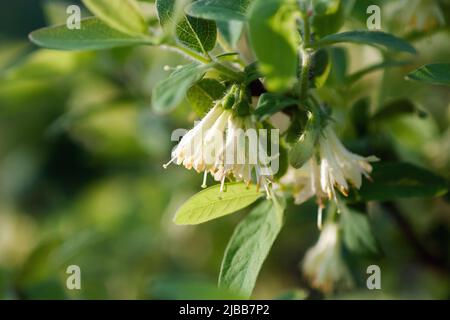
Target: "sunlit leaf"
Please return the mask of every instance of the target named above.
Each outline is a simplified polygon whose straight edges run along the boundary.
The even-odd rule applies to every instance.
[[[132,35],[139,34],[143,34],[144,35],[148,33],[147,26],[144,18],[140,12],[140,9],[137,1],[133,0],[83,0],[83,2],[88,9],[97,17],[110,27],[124,33]]]
[[[269,90],[274,91],[284,91],[290,88],[296,81],[298,62],[297,48],[299,43],[298,33],[294,31],[297,29],[297,14],[295,1],[271,0],[255,0],[250,7],[248,15],[250,37],[252,45],[259,62],[259,69],[266,78],[266,84]]]
[[[220,185],[216,185],[209,188],[198,193],[192,197],[179,208],[174,219],[175,223],[181,225],[191,225],[203,223],[233,213],[250,205],[263,195],[258,191],[255,185],[246,186],[244,183],[231,183],[226,185],[226,190],[220,193]]]

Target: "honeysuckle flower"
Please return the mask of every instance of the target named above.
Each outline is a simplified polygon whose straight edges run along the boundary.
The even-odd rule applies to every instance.
[[[369,180],[372,167],[369,162],[378,161],[376,156],[364,157],[353,153],[347,150],[340,141],[331,127],[327,126],[323,131],[318,141],[317,152],[303,167],[299,169],[290,168],[281,181],[284,185],[292,185],[294,198],[296,203],[300,204],[315,195],[319,205],[318,224],[320,229],[321,223],[321,217],[324,199],[337,201],[336,188],[345,196],[348,196],[349,184],[358,189],[361,187],[363,174]]]
[[[313,287],[319,289],[325,293],[330,293],[334,291],[336,285],[347,288],[353,287],[353,281],[349,271],[341,255],[341,245],[340,232],[338,224],[329,222],[325,224],[317,243],[306,252],[302,265],[302,269],[305,276],[310,282]]]
[[[258,188],[263,186],[270,197],[269,187],[271,177],[264,170],[264,165],[270,160],[265,149],[260,140],[257,128],[250,116],[242,117],[235,116],[232,111],[224,109],[219,101],[195,127],[186,133],[172,153],[172,158],[164,167],[173,162],[188,169],[193,169],[204,174],[202,187],[206,187],[207,174],[211,174],[215,180],[221,183],[222,192],[226,178],[249,183],[256,181]]]

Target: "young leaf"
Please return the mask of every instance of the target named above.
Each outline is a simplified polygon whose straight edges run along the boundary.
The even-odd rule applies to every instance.
[[[198,0],[191,4],[186,10],[188,14],[195,17],[213,20],[227,21],[232,20],[245,21],[246,17],[245,18],[246,11],[251,0]]]
[[[414,71],[407,76],[407,80],[413,80],[430,84],[439,85],[450,86],[450,63],[438,63],[436,64],[432,64],[426,65]]]
[[[178,40],[181,44],[195,51],[205,54],[212,50],[215,47],[217,35],[217,29],[215,21],[206,20],[186,15],[183,15],[180,19],[180,21],[176,21],[175,33]],[[160,23],[163,27],[173,24],[173,20],[178,18],[174,17],[175,5],[176,0],[157,0],[156,6]]]
[[[349,31],[330,35],[323,38],[313,45],[318,48],[327,46],[339,43],[347,42],[360,44],[364,44],[374,46],[380,46],[385,48],[389,50],[401,52],[407,52],[412,54],[416,54],[417,52],[414,47],[413,47],[407,42],[390,34],[378,31]]]
[[[448,190],[448,184],[446,180],[426,170],[407,163],[378,163],[373,165],[374,169],[371,175],[373,182],[364,183],[358,194],[361,201],[390,201],[398,198],[419,197],[434,197],[444,195]]]
[[[260,96],[254,115],[261,121],[280,111],[285,108],[290,106],[294,106],[298,104],[298,100],[281,95],[269,93],[265,93]]]
[[[214,79],[205,78],[201,80],[189,89],[187,93],[187,98],[194,110],[199,115],[204,115],[213,105],[215,101],[223,97],[226,89],[224,85],[218,81]]]
[[[250,296],[252,292],[257,278],[263,264],[272,246],[282,227],[284,206],[268,200],[265,200],[255,207],[249,215],[238,225],[233,234],[227,247],[222,263],[219,279],[219,286],[240,293],[246,297]]]
[[[255,0],[249,9],[248,17],[249,21],[249,29],[250,37],[253,49],[259,61],[259,66],[262,73],[266,78],[266,82],[267,86],[270,91],[285,91],[290,88],[295,83],[297,74],[298,64],[297,48],[299,43],[298,33],[296,32],[297,26],[297,12],[294,0]]]
[[[187,92],[192,85],[201,79],[209,66],[207,65],[201,65],[197,63],[191,63],[180,68],[175,71],[165,80],[159,83],[153,88],[152,99],[152,105],[155,111],[162,113],[169,112],[179,104],[185,97]]]
[[[341,213],[341,220],[343,231],[343,237],[344,243],[349,250],[357,254],[377,254],[379,250],[377,242],[373,234],[367,215],[349,208],[342,204],[340,205]]]
[[[179,209],[175,215],[174,222],[179,225],[193,225],[202,223],[233,213],[250,205],[263,195],[258,191],[255,185],[251,185],[248,187],[242,183],[231,183],[226,185],[226,189],[224,192],[220,192],[220,185],[216,185],[202,191],[193,196],[185,203]]]
[[[116,47],[127,46],[153,44],[153,40],[149,37],[143,36],[133,36],[123,33],[111,28],[97,18],[93,17],[81,20],[81,29],[69,30],[66,25],[45,28],[37,30],[31,33],[29,37],[32,42],[39,46],[52,49],[65,50],[94,50],[107,49]]]
[[[138,3],[134,0],[83,0],[83,2],[88,9],[97,17],[110,27],[124,33],[132,35],[141,34],[148,34],[148,29],[144,17],[141,15]]]

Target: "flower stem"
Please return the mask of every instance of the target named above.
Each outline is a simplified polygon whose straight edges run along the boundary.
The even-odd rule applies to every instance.
[[[310,21],[308,12],[301,11],[302,21],[302,32],[302,44],[300,48],[301,58],[302,62],[299,83],[299,97],[300,101],[304,101],[307,99],[309,87],[309,75],[311,66],[313,51],[309,48],[311,36]]]

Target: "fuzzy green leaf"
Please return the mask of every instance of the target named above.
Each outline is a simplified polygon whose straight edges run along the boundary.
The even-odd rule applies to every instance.
[[[220,192],[220,185],[216,185],[202,191],[193,196],[179,208],[174,218],[174,222],[179,225],[194,225],[206,222],[233,213],[250,205],[263,195],[258,191],[255,185],[251,185],[248,187],[242,183],[232,183],[226,184],[226,188],[224,192]]]
[[[147,34],[148,30],[145,20],[140,11],[138,3],[134,0],[83,0],[83,2],[88,9],[97,17],[110,27],[124,33],[132,35],[139,34]]]
[[[175,30],[175,34],[178,41],[183,45],[195,51],[205,54],[210,51],[215,47],[217,36],[217,27],[215,21],[201,19],[187,15],[182,15],[176,23]],[[174,19],[178,19],[175,15],[175,0],[157,0],[156,5],[160,24],[164,27],[173,25]]]
[[[252,292],[257,278],[263,264],[272,246],[282,227],[284,206],[268,200],[265,200],[255,207],[249,215],[238,225],[233,234],[227,247],[222,264],[219,279],[219,286],[240,293],[246,297],[250,296]]]
[[[92,17],[81,20],[81,29],[76,29],[72,30],[68,29],[66,25],[45,28],[34,31],[30,35],[30,40],[38,46],[54,49],[63,50],[93,50],[108,49],[116,47],[139,45],[147,45],[155,43],[152,38],[144,36],[133,36],[123,33],[111,28],[97,18]]]

